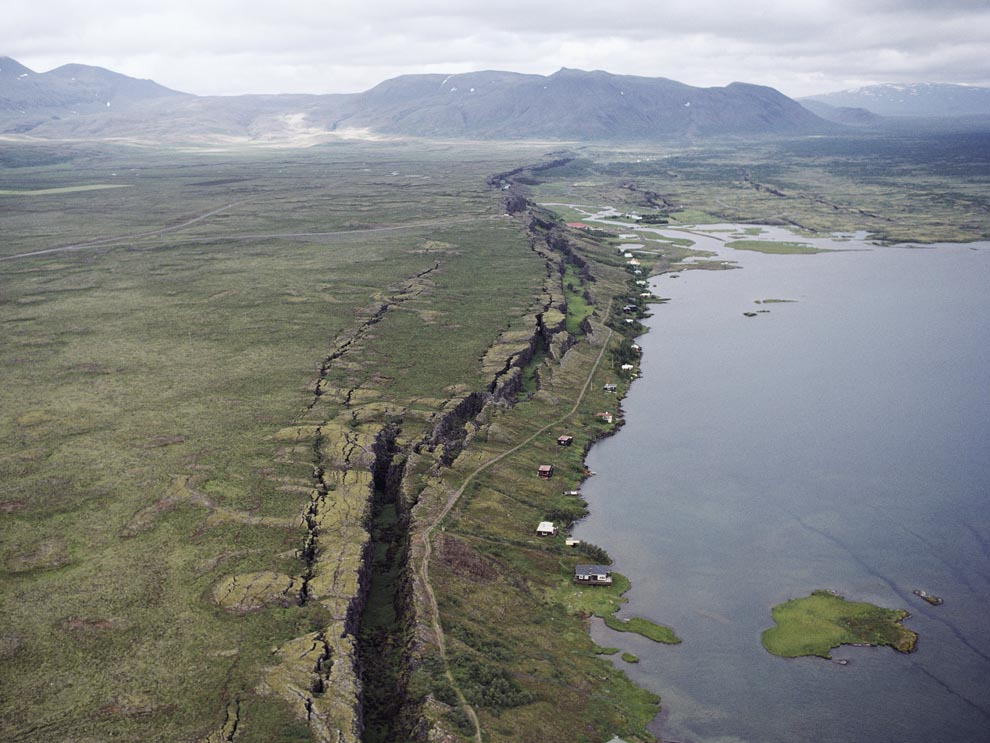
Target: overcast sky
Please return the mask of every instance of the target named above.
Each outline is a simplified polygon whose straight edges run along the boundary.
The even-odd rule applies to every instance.
[[[398,74],[429,72],[453,73],[489,69],[548,74],[565,67],[669,78],[694,85],[713,86],[739,81],[770,85],[793,97],[883,82],[952,82],[990,86],[990,0],[616,0],[592,2],[573,0],[267,0],[4,0],[0,14],[0,51],[40,73],[69,62],[96,65],[196,94],[357,92]]]

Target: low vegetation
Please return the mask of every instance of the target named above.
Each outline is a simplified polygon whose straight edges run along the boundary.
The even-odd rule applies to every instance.
[[[812,254],[831,251],[827,249],[817,248],[806,243],[782,241],[744,240],[735,240],[727,243],[727,247],[739,250],[744,250],[772,254]]]
[[[790,600],[773,608],[772,615],[777,627],[765,630],[761,637],[764,647],[773,654],[783,657],[816,656],[830,658],[830,650],[843,645],[889,646],[902,653],[911,652],[916,647],[917,635],[900,623],[911,615],[906,611],[881,608],[868,603],[847,601],[844,597],[827,591],[817,590],[808,597]]]
[[[616,670],[586,631],[590,617],[661,642],[678,642],[674,631],[646,619],[617,619],[628,584],[618,572],[611,587],[576,587],[571,579],[577,563],[610,563],[606,545],[565,545],[566,529],[587,511],[578,496],[587,448],[622,422],[619,401],[639,360],[632,346],[648,310],[639,281],[694,256],[689,225],[708,220],[787,224],[812,234],[866,228],[879,240],[987,238],[985,220],[969,218],[986,199],[986,169],[953,158],[951,169],[896,151],[886,172],[851,139],[673,151],[672,156],[595,147],[524,176],[530,187],[490,188],[485,179],[543,159],[545,147],[342,143],[301,151],[185,152],[58,144],[11,147],[0,154],[0,191],[34,191],[32,198],[2,196],[0,260],[0,368],[1,594],[0,685],[5,690],[0,737],[13,740],[270,741],[360,739],[359,705],[367,723],[363,739],[378,742],[482,737],[486,741],[648,741],[660,699]],[[527,198],[664,215],[685,237],[646,244],[637,275],[615,251],[620,225],[588,232],[562,226],[588,212],[559,206],[559,216],[534,208]],[[889,631],[897,621],[843,601],[841,610],[789,611],[815,637],[904,643]],[[433,523],[428,585],[423,580],[424,532]],[[784,651],[800,648],[807,631],[785,632]],[[537,537],[535,525],[553,520],[562,533]],[[441,636],[432,624],[428,588],[435,593]],[[542,463],[555,465],[551,480],[535,474]],[[113,178],[129,188],[89,189]],[[463,485],[463,495],[445,517],[443,508]],[[812,606],[838,606],[816,592]]]

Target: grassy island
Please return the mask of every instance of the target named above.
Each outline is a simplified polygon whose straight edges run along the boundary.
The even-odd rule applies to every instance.
[[[764,631],[761,638],[764,646],[771,653],[783,657],[816,656],[830,658],[830,650],[843,645],[890,646],[902,653],[914,651],[918,634],[903,627],[901,622],[911,615],[906,611],[887,609],[863,602],[852,602],[839,595],[823,590],[816,590],[808,597],[791,600],[772,608],[772,616],[777,626]]]
[[[738,250],[745,250],[773,254],[812,254],[824,252],[834,252],[827,249],[817,248],[805,243],[782,241],[752,240],[735,240],[726,244],[729,247]]]

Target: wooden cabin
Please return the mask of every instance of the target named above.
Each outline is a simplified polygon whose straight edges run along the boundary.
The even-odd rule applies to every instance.
[[[613,393],[617,391],[617,384],[613,383],[607,383],[603,385],[603,391]]]
[[[536,529],[536,534],[539,536],[554,536],[559,532],[553,522],[541,522]]]
[[[573,436],[569,435],[560,435],[557,440],[558,445],[563,446],[571,446],[573,442]]]
[[[612,413],[605,411],[607,412],[600,412],[596,413],[596,419],[609,424],[613,423],[614,419]]]
[[[538,466],[538,476],[543,479],[550,479],[553,475],[554,469],[553,465],[546,464]]]
[[[611,585],[613,581],[611,568],[609,566],[597,565],[576,565],[573,580],[575,584],[594,585]]]

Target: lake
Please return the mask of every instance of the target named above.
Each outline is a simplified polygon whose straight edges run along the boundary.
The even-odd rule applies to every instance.
[[[741,270],[685,272],[652,278],[653,291],[671,301],[654,307],[649,332],[637,341],[643,348],[642,375],[624,401],[625,427],[593,448],[587,462],[595,474],[582,488],[592,514],[575,528],[575,536],[605,546],[634,585],[621,616],[643,616],[675,628],[684,643],[669,647],[593,625],[595,641],[631,651],[642,659],[636,666],[614,661],[635,680],[662,695],[664,711],[657,724],[661,739],[697,743],[928,743],[990,740],[990,351],[990,243],[922,248],[879,248],[855,240],[830,244],[844,251],[811,255],[772,255],[727,249],[716,238],[693,235],[698,245],[742,266]],[[850,599],[911,611],[906,626],[920,634],[917,652],[905,655],[888,648],[841,647],[832,652],[848,666],[816,658],[784,659],[767,654],[759,641],[774,605],[821,588],[833,589]],[[945,598],[944,606],[932,607],[911,593],[918,588]],[[770,227],[760,239],[802,239]],[[753,304],[764,299],[795,300],[787,303]]]

